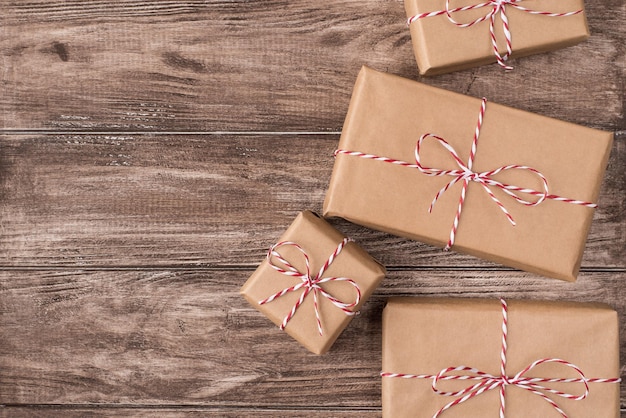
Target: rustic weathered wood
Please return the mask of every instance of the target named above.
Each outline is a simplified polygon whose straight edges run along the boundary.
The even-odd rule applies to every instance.
[[[310,410],[305,411],[299,410],[286,410],[232,409],[210,408],[190,408],[186,407],[177,409],[140,407],[132,408],[113,408],[107,407],[85,408],[74,408],[50,407],[42,408],[14,407],[0,410],[0,417],[13,418],[31,417],[52,418],[63,417],[61,418],[104,417],[151,417],[158,416],[164,418],[194,417],[199,416],[203,417],[248,418],[264,417],[279,418],[315,418],[319,417],[348,418],[356,417],[361,418],[381,418],[380,410]],[[622,410],[620,418],[626,418],[626,410]]]
[[[0,236],[0,265],[11,266],[160,266],[255,265],[262,259],[268,247],[278,238],[301,209],[320,210],[333,166],[332,153],[337,144],[338,135],[264,135],[252,136],[208,135],[186,136],[49,135],[35,137],[6,135],[0,142],[0,205],[2,229]],[[626,158],[625,135],[616,140],[583,262],[584,268],[626,267],[626,237],[623,198],[626,187]],[[357,240],[386,265],[419,266],[473,266],[492,269],[500,266],[371,230],[340,220],[332,220],[333,224]]]
[[[606,302],[619,312],[622,336],[626,330],[626,273],[586,273],[575,283],[567,283],[516,272],[418,271],[392,271],[362,310],[362,314],[351,322],[328,355],[318,356],[309,353],[255,310],[237,293],[251,271],[206,270],[202,271],[95,271],[38,269],[34,271],[0,271],[0,404],[77,404],[198,405],[238,407],[323,408],[367,408],[380,406],[380,399],[381,313],[386,297],[403,295],[529,298]],[[622,387],[622,403],[626,404],[626,387]],[[626,345],[622,345],[622,365],[626,357]]]
[[[626,10],[622,0],[586,1],[592,38],[578,46],[514,61],[515,71],[504,74],[496,64],[424,80],[418,77],[401,0],[329,0],[319,4],[308,1],[190,0],[0,1],[0,417],[162,416],[279,417],[380,417],[380,315],[387,296],[497,297],[597,301],[611,304],[620,314],[622,379],[626,376],[626,120],[623,113],[626,72]],[[239,287],[300,209],[320,210],[333,164],[332,158],[358,69],[363,64],[441,87],[580,124],[618,133],[577,283],[566,283],[525,273],[370,230],[339,220],[331,221],[389,267],[387,279],[325,357],[309,354],[238,296]],[[626,418],[626,385],[621,386],[622,418]]]
[[[327,409],[321,408],[317,410],[297,409],[285,409],[231,408],[207,407],[203,408],[195,407],[181,407],[177,408],[140,406],[130,407],[81,407],[77,406],[69,408],[60,406],[51,406],[47,407],[13,407],[0,409],[0,417],[13,418],[31,417],[56,418],[111,417],[151,417],[168,418],[201,417],[246,418],[318,418],[331,416],[335,418],[376,418],[381,416],[379,409],[363,409],[357,410],[335,409]]]
[[[340,131],[356,74],[362,64],[412,78],[418,78],[402,2],[374,0],[329,0],[321,6],[306,0],[286,1],[144,1],[54,2],[48,1],[4,2],[0,30],[0,81],[0,129],[74,129],[164,131],[232,130],[279,131]],[[592,39],[567,49],[517,60],[515,71],[507,74],[494,65],[423,80],[427,83],[476,96],[488,96],[490,100],[574,122],[611,130],[626,130],[623,107],[624,77],[626,69],[623,24],[626,12],[619,0],[599,0],[586,3]]]
[[[264,417],[279,418],[314,418],[321,417],[346,418],[380,418],[382,413],[378,410],[359,410],[355,411],[335,410],[313,410],[309,411],[295,410],[275,410],[241,409],[230,410],[218,408],[214,409],[180,408],[176,409],[162,408],[105,408],[107,407],[69,409],[65,408],[30,408],[20,407],[0,410],[0,417],[14,418],[29,417],[54,418],[60,417],[64,418],[101,417],[152,417],[157,416],[165,418],[195,417],[199,416],[203,417],[248,418]],[[621,414],[622,418],[626,417],[626,409]]]

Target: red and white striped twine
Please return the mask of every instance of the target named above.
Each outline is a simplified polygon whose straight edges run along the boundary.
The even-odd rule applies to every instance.
[[[420,19],[442,15],[446,15],[449,21],[458,27],[465,28],[473,26],[486,20],[490,22],[489,32],[494,54],[499,65],[508,71],[514,68],[504,64],[512,52],[512,36],[509,27],[509,22],[506,13],[506,7],[507,5],[530,14],[552,17],[566,17],[582,13],[582,9],[569,12],[557,13],[528,9],[518,4],[525,0],[490,0],[485,2],[467,6],[454,8],[450,8],[450,0],[446,0],[446,9],[412,16],[407,21],[407,26]],[[490,7],[489,11],[484,15],[472,21],[463,23],[454,19],[452,15],[454,13],[481,8]],[[496,34],[494,29],[498,12],[502,21],[502,25],[506,43],[506,51],[503,55],[498,51]]]
[[[548,199],[593,208],[598,207],[595,203],[567,198],[555,195],[549,194],[547,179],[541,172],[531,167],[515,164],[503,166],[493,170],[479,173],[473,171],[472,168],[476,153],[478,140],[486,108],[487,99],[483,98],[473,139],[469,158],[467,164],[463,162],[454,148],[443,138],[431,133],[423,134],[417,142],[415,150],[415,164],[386,157],[354,151],[339,149],[334,152],[335,156],[340,154],[385,162],[405,167],[418,169],[422,173],[429,176],[450,176],[454,178],[437,192],[429,207],[430,213],[438,199],[457,182],[462,181],[462,187],[458,206],[445,250],[449,250],[454,244],[461,214],[465,200],[466,190],[470,182],[475,182],[481,185],[488,195],[504,214],[510,223],[515,226],[515,221],[506,208],[490,189],[490,187],[497,187],[521,204],[528,206],[536,206]],[[448,170],[426,167],[421,162],[420,151],[423,141],[429,138],[434,139],[448,151],[460,169]],[[524,170],[537,176],[542,185],[542,191],[507,184],[493,179],[495,175],[508,170]],[[519,193],[528,194],[537,198],[536,200],[527,200],[520,197]]]
[[[359,304],[361,297],[361,290],[354,280],[344,277],[329,277],[323,278],[323,275],[348,242],[354,241],[349,238],[344,238],[327,260],[315,276],[311,276],[309,256],[301,246],[294,242],[286,241],[280,242],[272,246],[267,253],[267,259],[270,266],[283,275],[300,278],[302,282],[290,287],[284,289],[258,302],[261,305],[268,303],[288,293],[304,289],[299,298],[284,319],[279,329],[284,330],[288,323],[302,304],[309,293],[313,293],[313,302],[317,325],[320,336],[323,335],[322,322],[319,310],[318,299],[318,293],[325,297],[334,305],[340,309],[347,315],[352,316],[356,314],[352,309]],[[331,281],[346,282],[354,287],[356,295],[354,302],[346,303],[336,298],[322,288],[320,285]],[[301,272],[282,256],[277,250],[284,246],[292,246],[299,250],[304,257],[306,268],[306,272]],[[282,263],[283,267],[274,264],[274,259]]]
[[[499,388],[500,402],[499,414],[500,418],[505,418],[505,388],[509,385],[517,386],[539,396],[549,404],[564,418],[568,417],[561,407],[545,393],[550,393],[571,400],[584,400],[589,394],[589,383],[621,383],[621,378],[587,378],[579,367],[562,359],[554,358],[545,358],[534,361],[512,377],[507,376],[505,371],[506,367],[508,312],[508,307],[505,299],[500,299],[501,303],[503,320],[502,325],[502,336],[500,376],[495,376],[470,367],[462,366],[444,368],[437,375],[418,375],[398,373],[381,372],[382,377],[410,379],[433,379],[432,390],[438,394],[457,398],[441,408],[434,414],[433,418],[439,417],[443,412],[482,394],[490,390]],[[526,377],[525,375],[534,368],[545,363],[557,363],[575,371],[579,378],[540,378]],[[452,392],[443,391],[437,387],[439,381],[460,380],[477,381],[464,389]],[[581,383],[584,387],[583,393],[578,395],[560,391],[544,385],[546,383]],[[462,372],[465,374],[449,374],[452,372]]]

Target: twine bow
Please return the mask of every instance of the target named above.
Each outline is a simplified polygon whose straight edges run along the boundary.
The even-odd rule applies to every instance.
[[[500,372],[500,377],[466,366],[460,366],[444,368],[436,375],[417,375],[398,373],[381,372],[381,377],[412,379],[433,379],[432,390],[440,396],[458,397],[441,408],[432,416],[437,418],[445,411],[493,389],[499,389],[500,406],[499,411],[500,418],[505,418],[505,387],[514,386],[528,391],[540,397],[564,418],[569,418],[562,408],[545,393],[550,393],[571,400],[584,400],[589,394],[589,383],[621,383],[621,378],[587,378],[579,367],[562,359],[554,358],[545,358],[534,361],[512,377],[506,375],[507,349],[508,317],[508,307],[505,299],[500,299],[502,308],[502,338]],[[576,372],[579,378],[542,378],[526,377],[526,374],[536,367],[545,363],[557,363]],[[458,380],[478,381],[464,389],[452,392],[443,391],[437,387],[439,381]],[[544,385],[546,383],[580,383],[584,385],[584,390],[582,394],[578,395],[560,391]],[[455,373],[451,372],[463,372],[463,374]]]
[[[442,10],[415,15],[407,19],[407,26],[417,20],[429,17],[443,15],[445,14],[449,21],[458,27],[465,28],[473,26],[488,19],[490,23],[489,31],[494,54],[499,65],[506,70],[510,70],[514,68],[504,64],[512,52],[512,36],[509,27],[509,23],[506,11],[506,6],[510,6],[527,13],[537,15],[541,15],[551,17],[565,17],[575,15],[581,13],[582,9],[570,12],[558,13],[554,13],[530,9],[524,7],[520,5],[524,0],[490,0],[485,2],[467,6],[454,8],[450,8],[450,0],[446,0],[446,8]],[[453,13],[482,8],[489,8],[486,14],[470,22],[458,22],[452,15]],[[506,51],[503,55],[498,51],[497,40],[495,29],[496,18],[499,13],[501,20],[506,43]]]
[[[319,334],[323,335],[322,323],[318,303],[318,293],[329,300],[333,305],[340,309],[347,315],[352,316],[358,313],[350,310],[359,304],[361,297],[361,290],[355,281],[351,279],[343,277],[329,277],[323,278],[323,275],[334,260],[341,252],[347,243],[354,240],[345,237],[321,268],[315,276],[311,275],[309,256],[301,246],[294,242],[286,241],[280,242],[272,246],[267,253],[267,259],[270,266],[283,275],[300,278],[302,282],[290,287],[284,289],[258,302],[261,305],[268,303],[288,293],[297,291],[304,288],[299,298],[290,311],[284,318],[282,323],[279,329],[283,330],[294,315],[309,293],[313,293],[313,298],[314,308]],[[334,281],[346,282],[354,287],[356,294],[354,302],[346,303],[336,298],[322,288],[321,284]],[[305,259],[306,272],[301,272],[283,257],[277,250],[284,246],[292,246],[299,250]],[[274,264],[274,258],[283,264],[284,268]]]
[[[454,148],[443,138],[431,133],[423,134],[417,142],[415,150],[415,165],[401,160],[353,151],[339,149],[335,151],[335,155],[342,154],[380,161],[415,169],[428,176],[450,176],[454,178],[437,192],[428,209],[430,213],[439,198],[456,183],[462,181],[462,188],[456,213],[445,250],[449,250],[454,244],[459,222],[464,204],[467,189],[470,182],[475,182],[481,185],[492,200],[500,209],[512,225],[516,225],[515,221],[506,208],[490,189],[490,187],[495,187],[500,189],[506,194],[525,206],[536,206],[548,199],[593,208],[598,207],[595,203],[572,199],[555,195],[549,194],[547,178],[538,170],[529,166],[513,164],[499,167],[493,170],[482,172],[476,172],[472,169],[477,149],[477,144],[483,122],[487,99],[483,98],[473,138],[470,154],[467,163],[463,162]],[[421,162],[420,150],[424,141],[429,138],[433,138],[448,151],[460,169],[450,170],[426,167]],[[496,180],[492,177],[507,170],[523,170],[531,173],[540,179],[543,191],[507,184]],[[537,200],[527,200],[520,197],[519,193],[528,194],[537,198]]]

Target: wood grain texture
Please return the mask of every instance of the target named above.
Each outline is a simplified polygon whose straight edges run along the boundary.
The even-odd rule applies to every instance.
[[[599,0],[585,2],[592,38],[578,46],[514,61],[515,71],[504,74],[496,64],[433,78],[418,78],[401,0],[328,0],[318,4],[303,0],[115,0],[0,0],[0,417],[340,417],[380,417],[381,311],[389,296],[500,297],[607,302],[619,312],[622,379],[626,377],[626,123],[624,112],[626,82],[626,4],[621,0]],[[389,267],[389,276],[325,357],[311,355],[246,303],[237,291],[272,244],[302,209],[320,210],[333,165],[332,152],[336,146],[358,70],[363,64],[437,86],[617,134],[577,283],[568,283],[539,277],[336,220],[331,222]],[[626,418],[626,385],[621,385],[621,417]]]
[[[235,1],[71,1],[4,2],[0,30],[0,113],[0,128],[21,130],[36,129],[73,129],[167,131],[340,131],[356,75],[362,64],[415,79],[419,78],[411,49],[402,2],[385,0],[328,0],[321,6],[305,0]],[[598,0],[585,4],[592,36],[589,41],[567,49],[517,60],[514,72],[505,74],[495,65],[422,80],[426,83],[554,117],[608,130],[625,130],[624,99],[626,64],[623,23],[626,18],[626,6],[618,0]]]
[[[20,418],[25,417],[40,418],[115,417],[151,417],[158,416],[164,418],[199,417],[250,418],[262,417],[281,418],[315,418],[322,417],[345,418],[379,418],[383,415],[379,409],[373,410],[314,410],[306,411],[298,410],[254,409],[192,408],[184,407],[175,409],[142,407],[128,408],[95,407],[91,408],[77,408],[47,407],[43,408],[11,407],[0,411],[0,417],[7,418]],[[626,410],[622,410],[620,418],[626,418]]]
[[[55,418],[60,417],[64,418],[103,417],[151,417],[158,416],[164,418],[194,417],[199,416],[203,417],[246,418],[266,417],[277,418],[315,418],[322,417],[345,418],[379,418],[383,415],[380,410],[358,410],[354,411],[338,410],[311,411],[293,410],[285,410],[235,409],[235,410],[216,408],[207,409],[181,408],[174,409],[162,408],[155,409],[147,407],[127,408],[109,408],[105,407],[85,408],[74,408],[70,409],[50,407],[44,408],[9,408],[0,411],[0,417],[13,418],[31,417],[36,418]],[[621,414],[621,418],[626,418],[626,409]]]
[[[86,407],[73,407],[67,408],[54,405],[43,407],[10,407],[0,411],[0,417],[7,418],[73,418],[96,417],[151,417],[168,418],[201,417],[246,418],[319,418],[323,417],[344,418],[376,418],[382,416],[379,409],[359,409],[353,410],[333,409],[308,410],[304,409],[244,408],[194,407],[180,407],[176,408],[140,406],[129,407],[120,407],[102,406],[90,408]]]
[[[387,297],[405,295],[526,298],[606,302],[619,312],[622,336],[626,331],[626,274],[585,273],[577,283],[565,283],[516,272],[412,271],[392,271],[362,310],[362,314],[351,322],[328,355],[318,356],[309,353],[250,306],[237,292],[252,270],[230,271],[84,271],[73,269],[0,272],[0,371],[0,404],[78,404],[199,405],[239,407],[322,408],[376,408],[380,406],[381,311]],[[622,375],[626,370],[626,345],[622,345]],[[626,402],[626,388],[622,387],[622,403]]]
[[[320,211],[333,165],[332,153],[338,142],[337,135],[262,135],[252,136],[210,135],[182,136],[50,135],[34,137],[6,135],[0,143],[0,220],[3,232],[0,236],[0,264],[7,266],[182,266],[257,265],[271,244],[278,238],[300,210],[309,209]],[[626,231],[624,197],[626,186],[626,135],[616,139],[584,257],[583,268],[626,268]],[[469,266],[493,269],[501,266],[378,232],[335,219],[331,223],[360,243],[387,266]]]

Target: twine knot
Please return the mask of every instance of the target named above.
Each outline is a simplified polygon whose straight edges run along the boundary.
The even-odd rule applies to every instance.
[[[514,384],[514,382],[513,384],[506,375],[501,375],[500,378],[503,386],[508,385]]]

